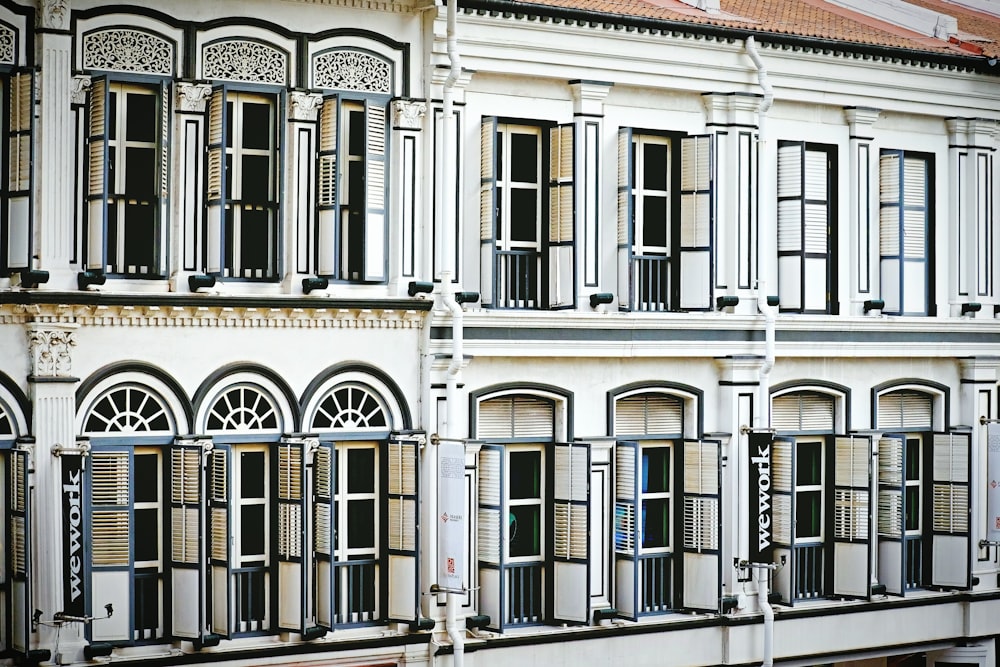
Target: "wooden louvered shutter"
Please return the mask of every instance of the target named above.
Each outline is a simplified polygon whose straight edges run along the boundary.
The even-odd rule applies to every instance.
[[[335,581],[333,543],[335,524],[334,502],[336,457],[333,443],[322,442],[314,454],[312,470],[313,478],[313,509],[312,513],[313,529],[312,550],[315,561],[315,599],[316,623],[321,627],[332,630],[335,616]]]
[[[215,275],[223,275],[227,268],[226,261],[226,218],[231,215],[229,197],[230,178],[227,162],[228,125],[230,121],[227,104],[227,86],[215,86],[208,104],[207,181],[208,186],[206,195],[207,211],[205,241],[205,272]]]
[[[878,526],[879,542],[878,579],[890,594],[903,595],[905,588],[904,580],[905,570],[903,543],[904,533],[905,502],[906,498],[904,473],[905,437],[893,435],[880,438],[878,446]]]
[[[618,134],[617,225],[618,302],[620,310],[628,310],[633,307],[634,283],[634,213],[633,180],[634,174],[633,161],[635,160],[632,128],[620,128]]]
[[[796,392],[772,398],[771,422],[772,427],[779,431],[831,431],[834,427],[834,400],[832,396],[811,392]]]
[[[478,413],[478,438],[521,438],[534,437],[547,440],[552,439],[554,432],[554,407],[552,401],[532,396],[513,395],[488,399],[480,403]]]
[[[127,641],[132,639],[130,629],[131,620],[130,587],[133,576],[131,536],[134,529],[131,523],[131,452],[124,450],[112,451],[104,450],[90,454],[91,499],[90,516],[92,558],[90,599],[91,605],[100,606],[112,600],[121,613],[117,616],[91,627],[92,639],[104,641]]]
[[[869,436],[833,436],[834,457],[833,540],[833,595],[870,599],[874,542],[871,538],[872,506],[870,495],[872,456],[872,441]]]
[[[638,516],[640,505],[640,492],[641,450],[636,442],[617,442],[615,452],[615,499],[613,524],[615,560],[615,605],[623,617],[636,620],[641,612],[639,551],[641,545],[640,524]]]
[[[478,507],[477,515],[478,537],[478,573],[480,589],[479,594],[479,612],[490,617],[490,628],[502,632],[505,626],[506,595],[504,571],[504,541],[507,530],[507,518],[503,512],[505,492],[504,473],[504,447],[497,445],[483,445],[479,454]]]
[[[365,188],[366,192],[364,280],[374,282],[385,282],[387,278],[387,218],[386,214],[387,146],[386,106],[367,101],[365,109],[366,139],[365,174]]]
[[[307,628],[309,598],[307,594],[309,569],[305,566],[306,536],[307,494],[305,474],[306,440],[285,438],[276,446],[277,468],[277,538],[278,624],[279,628],[301,633]]]
[[[826,151],[811,149],[802,142],[781,142],[778,151],[778,253],[779,293],[783,310],[825,312],[829,304],[829,255],[828,232],[829,216],[828,157]]]
[[[86,269],[103,272],[107,267],[107,250],[106,246],[107,228],[111,222],[108,218],[108,200],[111,186],[109,168],[110,155],[108,150],[109,128],[114,119],[109,116],[111,108],[109,83],[106,77],[95,77],[92,82],[89,101],[88,138],[88,179],[87,198],[88,204]]]
[[[683,555],[683,583],[682,606],[687,609],[718,611],[721,595],[721,507],[722,503],[721,470],[721,443],[715,441],[685,440],[683,446],[682,517],[683,525],[681,550]]]
[[[231,451],[229,445],[216,445],[209,455],[209,561],[210,567],[212,611],[211,615],[212,631],[216,634],[228,638],[232,635],[234,624],[234,601],[231,545],[233,541],[231,497],[232,490]]]
[[[162,81],[159,86],[159,107],[157,128],[159,133],[157,149],[158,162],[156,191],[157,195],[157,206],[154,249],[153,263],[150,267],[150,271],[159,274],[163,272],[166,255],[166,245],[168,236],[166,232],[170,219],[170,164],[172,153],[170,149],[172,123],[170,113],[173,98],[169,81]]]
[[[324,98],[319,114],[319,130],[317,171],[316,274],[322,276],[332,276],[336,274],[337,240],[339,221],[339,200],[338,147],[340,105],[338,95],[329,95]]]
[[[680,241],[679,248],[681,281],[679,303],[681,309],[706,310],[712,306],[712,240],[714,211],[713,182],[713,143],[711,135],[681,137],[681,202]]]
[[[481,127],[481,171],[480,194],[480,258],[481,264],[480,301],[483,306],[493,305],[498,293],[498,271],[496,250],[497,202],[496,174],[497,146],[497,119],[493,117],[483,117]]]
[[[32,175],[32,138],[34,122],[34,74],[31,70],[10,75],[9,81],[9,114],[8,137],[9,147],[7,185],[6,256],[1,259],[0,267],[6,272],[30,269],[33,252],[33,239],[31,215]]]
[[[922,392],[910,391],[897,391],[880,395],[878,401],[878,428],[907,430],[912,429],[926,429],[932,427],[933,415],[933,399],[931,395]]]
[[[31,513],[28,473],[31,464],[28,451],[17,449],[10,452],[9,485],[10,494],[9,505],[11,599],[12,619],[11,630],[12,634],[11,645],[14,650],[23,654],[31,648],[32,630],[30,620],[34,608],[31,585],[33,556],[31,548],[32,539],[30,519]]]
[[[387,462],[388,472],[387,509],[388,522],[387,551],[389,588],[388,593],[388,615],[390,619],[401,621],[413,621],[418,617],[420,605],[419,559],[419,499],[418,486],[419,452],[418,442],[423,433],[395,433],[389,438]]]
[[[206,605],[204,570],[204,551],[202,539],[205,531],[202,457],[203,447],[199,441],[178,440],[170,450],[170,486],[171,564],[170,568],[172,600],[171,607],[171,629],[174,637],[199,641],[203,639],[206,625],[204,616]]]
[[[663,394],[650,392],[619,399],[615,404],[615,433],[621,435],[644,435],[679,436],[683,430],[683,404],[679,399]]]
[[[970,474],[971,438],[968,433],[934,433],[931,437],[932,444],[931,541],[931,585],[964,589],[971,588],[971,559],[972,537],[970,529],[971,505],[972,496]]]
[[[554,447],[553,464],[554,468],[553,511],[553,559],[554,601],[553,614],[556,621],[583,623],[589,622],[590,600],[590,514],[590,445],[585,443],[556,443]]]
[[[549,305],[554,308],[566,308],[575,306],[575,149],[575,126],[570,124],[556,126],[550,129],[549,222]]]
[[[791,606],[794,602],[794,588],[796,573],[796,564],[793,551],[795,524],[795,462],[796,448],[794,439],[775,437],[772,442],[771,457],[772,515],[772,539],[774,546],[774,555],[773,562],[781,562],[781,557],[785,556],[785,565],[776,571],[773,578],[775,592],[779,593],[782,603]]]
[[[884,150],[880,157],[880,241],[882,297],[885,302],[884,312],[892,314],[907,314],[922,315],[928,313],[928,246],[927,241],[929,217],[928,195],[929,165],[926,159],[906,155],[902,150]]]

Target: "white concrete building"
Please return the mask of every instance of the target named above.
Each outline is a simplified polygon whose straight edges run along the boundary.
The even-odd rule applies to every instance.
[[[564,665],[997,665],[1000,622],[1000,222],[995,158],[1000,138],[1000,8],[988,0],[619,0],[457,0],[243,0],[107,3],[96,0],[0,0],[3,173],[0,216],[0,659],[12,664],[557,666]]]

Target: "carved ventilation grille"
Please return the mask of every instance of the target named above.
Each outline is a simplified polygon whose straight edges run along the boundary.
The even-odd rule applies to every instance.
[[[203,76],[208,79],[218,79],[284,85],[287,79],[287,55],[275,48],[258,42],[246,40],[228,40],[203,46]]]
[[[207,429],[211,432],[225,431],[230,432],[272,431],[280,429],[279,415],[271,399],[256,387],[249,385],[238,385],[227,390],[218,398],[209,411],[207,419]]]
[[[174,48],[169,41],[148,33],[130,29],[109,29],[91,33],[84,36],[83,47],[83,65],[85,69],[92,69],[157,74],[173,74]]]
[[[9,64],[16,64],[15,45],[15,32],[11,29],[4,26],[0,26],[0,63]]]
[[[97,434],[114,433],[173,433],[170,416],[161,399],[142,387],[127,385],[112,388],[99,397],[86,417],[84,429],[85,433]]]
[[[387,61],[368,53],[350,50],[336,50],[314,56],[313,67],[314,85],[319,88],[390,94],[392,77],[391,64]]]
[[[336,387],[323,399],[313,420],[312,429],[342,429],[387,428],[389,424],[385,408],[377,395],[367,387],[359,384],[344,384]]]

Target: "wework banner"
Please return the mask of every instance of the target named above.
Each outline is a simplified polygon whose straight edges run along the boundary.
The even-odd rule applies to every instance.
[[[991,541],[1000,541],[1000,423],[988,423],[987,428],[987,510],[988,524],[987,539]]]
[[[62,454],[61,458],[62,474],[63,543],[64,547],[63,562],[63,579],[64,595],[63,610],[67,615],[84,616],[85,612],[83,592],[83,510],[82,506],[83,474],[83,460],[81,455]]]
[[[757,563],[772,562],[773,546],[771,459],[773,436],[769,433],[757,433],[751,432],[748,437],[749,449],[748,453],[749,469],[748,501],[749,515],[749,561]]]

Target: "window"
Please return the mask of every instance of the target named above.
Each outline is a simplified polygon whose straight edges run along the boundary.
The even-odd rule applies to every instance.
[[[276,280],[278,276],[279,246],[278,167],[278,104],[275,95],[230,90],[224,85],[215,89],[209,104],[208,131],[208,212],[206,241],[206,272],[218,276],[262,280]]]
[[[836,262],[832,254],[836,244],[834,224],[836,220],[834,182],[836,171],[835,147],[810,143],[781,141],[778,150],[778,210],[777,214],[778,288],[781,311],[836,313]]]
[[[613,525],[616,581],[615,605],[626,617],[633,618],[679,608],[698,609],[717,609],[720,581],[718,576],[720,521],[719,442],[682,439],[684,403],[679,397],[649,391],[616,399],[614,410],[615,434],[619,439],[615,446],[615,496]]]
[[[619,303],[621,308],[645,311],[659,311],[689,309],[707,309],[711,303],[711,258],[713,162],[711,137],[705,136],[682,137],[678,135],[641,133],[630,128],[622,128],[619,133],[618,230],[619,274]]]
[[[95,446],[89,465],[90,487],[89,509],[90,515],[91,570],[90,603],[94,611],[111,602],[119,614],[103,623],[96,623],[91,627],[92,639],[110,641],[140,641],[160,638],[164,635],[163,598],[164,549],[163,526],[163,479],[162,452],[160,447],[139,447]],[[133,589],[131,601],[129,594],[130,585]]]
[[[152,85],[118,81],[100,76],[93,81],[90,95],[89,130],[88,238],[86,266],[88,270],[133,277],[157,277],[162,275],[165,244],[165,228],[167,162],[166,139],[168,93],[166,84]]]
[[[933,164],[931,156],[899,150],[882,150],[880,158],[880,268],[881,294],[885,304],[884,313],[898,315],[933,315],[933,268],[930,239],[933,235]]]
[[[387,278],[387,231],[386,200],[388,171],[386,161],[387,149],[386,98],[351,99],[338,95],[326,96],[320,113],[319,154],[318,165],[317,274],[339,280],[355,282],[384,282]]]
[[[878,578],[890,594],[903,595],[909,590],[930,586],[966,589],[972,585],[968,564],[971,545],[969,528],[970,500],[969,492],[970,434],[963,432],[932,432],[934,396],[924,392],[897,389],[878,396],[877,425],[884,432],[879,441],[878,470],[878,521],[879,547]]]
[[[30,71],[10,75],[2,84],[9,111],[7,130],[7,175],[3,183],[3,204],[6,209],[6,215],[0,217],[0,275],[7,276],[14,272],[32,268],[33,238],[31,223],[32,170],[32,139],[34,119],[34,74]]]

